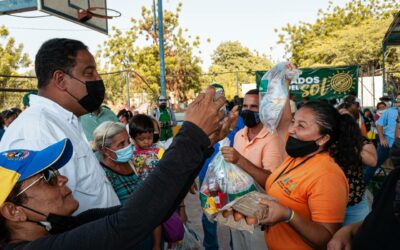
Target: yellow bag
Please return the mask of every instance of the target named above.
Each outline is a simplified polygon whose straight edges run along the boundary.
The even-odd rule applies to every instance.
[[[369,132],[368,130],[367,137],[369,140],[373,140],[376,139],[376,133],[375,135],[374,131],[370,130]]]

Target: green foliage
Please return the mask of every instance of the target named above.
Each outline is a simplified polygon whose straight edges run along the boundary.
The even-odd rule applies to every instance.
[[[27,54],[23,52],[23,44],[17,44],[13,37],[9,37],[9,32],[5,26],[0,26],[0,75],[18,75],[17,71],[22,68],[28,67],[30,61]],[[16,94],[8,92],[0,92],[0,111],[6,108],[17,106],[21,103],[21,99],[24,93],[20,93]],[[0,77],[0,88],[32,88],[33,81],[22,80],[14,78],[4,77]]]
[[[104,58],[103,70],[108,72],[126,70],[133,70],[138,73],[141,77],[130,78],[130,86],[131,90],[139,92],[146,91],[154,101],[158,97],[160,90],[160,73],[158,39],[158,33],[154,32],[154,22],[152,10],[142,6],[141,18],[137,19],[131,19],[131,28],[126,33],[113,27],[114,34],[101,46],[97,54],[97,58]],[[198,49],[200,42],[199,36],[189,40],[186,35],[187,31],[182,29],[179,24],[179,15],[182,4],[179,4],[175,11],[164,10],[164,44],[166,75],[166,84],[167,92],[172,92],[178,100],[185,101],[190,97],[189,93],[200,90],[200,81],[199,76],[201,73],[200,58],[194,55],[194,49]],[[126,88],[123,88],[121,93],[121,81],[119,76],[109,75],[106,80],[108,99],[112,101],[121,103],[121,96],[126,96]],[[145,41],[146,45],[142,47],[137,46],[139,41]]]
[[[209,74],[211,75],[202,78],[203,87],[207,86],[215,82],[224,86],[225,92],[227,99],[232,99],[236,93],[236,73],[238,71],[239,95],[243,95],[240,92],[240,83],[254,83],[255,81],[254,71],[270,69],[272,65],[271,61],[267,59],[265,55],[261,55],[257,52],[253,52],[240,44],[242,43],[235,41],[230,41],[228,42],[223,42],[217,47],[212,56],[212,64],[209,69]],[[225,72],[233,72],[231,73],[223,73]]]
[[[329,6],[326,11],[319,10],[318,14],[319,18],[313,24],[307,23],[301,23],[297,25],[288,24],[284,27],[279,35],[279,39],[278,43],[284,44],[287,54],[292,56],[292,60],[300,67],[331,66],[358,64],[373,65],[378,68],[381,55],[381,42],[390,24],[393,20],[394,15],[400,6],[397,0],[355,0],[346,4],[343,8],[333,6],[333,1],[329,1]],[[395,62],[399,60],[394,49],[389,50],[388,62]]]

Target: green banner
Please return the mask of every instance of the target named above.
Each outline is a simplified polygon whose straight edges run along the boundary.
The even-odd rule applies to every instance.
[[[296,81],[292,81],[290,85],[290,93],[296,95],[298,102],[303,98],[307,97],[311,100],[324,99],[334,99],[341,98],[351,93],[357,94],[358,88],[358,66],[345,66],[341,67],[317,68],[307,68],[299,69],[303,72]],[[259,88],[263,75],[268,71],[256,71],[256,78],[257,88]]]

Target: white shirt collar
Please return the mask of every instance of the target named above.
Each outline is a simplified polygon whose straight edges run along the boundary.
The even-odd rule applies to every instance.
[[[50,99],[42,96],[35,95],[31,95],[30,98],[30,106],[33,107],[37,107],[44,106],[49,109],[55,112],[62,118],[70,122],[78,119],[73,113],[67,110],[61,106],[57,103]]]

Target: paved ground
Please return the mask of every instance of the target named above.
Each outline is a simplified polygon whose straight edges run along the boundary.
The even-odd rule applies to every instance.
[[[202,210],[200,206],[199,194],[194,195],[189,193],[186,197],[185,199],[186,211],[189,220],[194,229],[200,237],[201,241],[203,241],[203,231],[201,221]],[[223,227],[219,228],[218,233],[219,245],[221,250],[228,250],[230,249],[229,245],[230,239],[229,229],[226,227]]]

